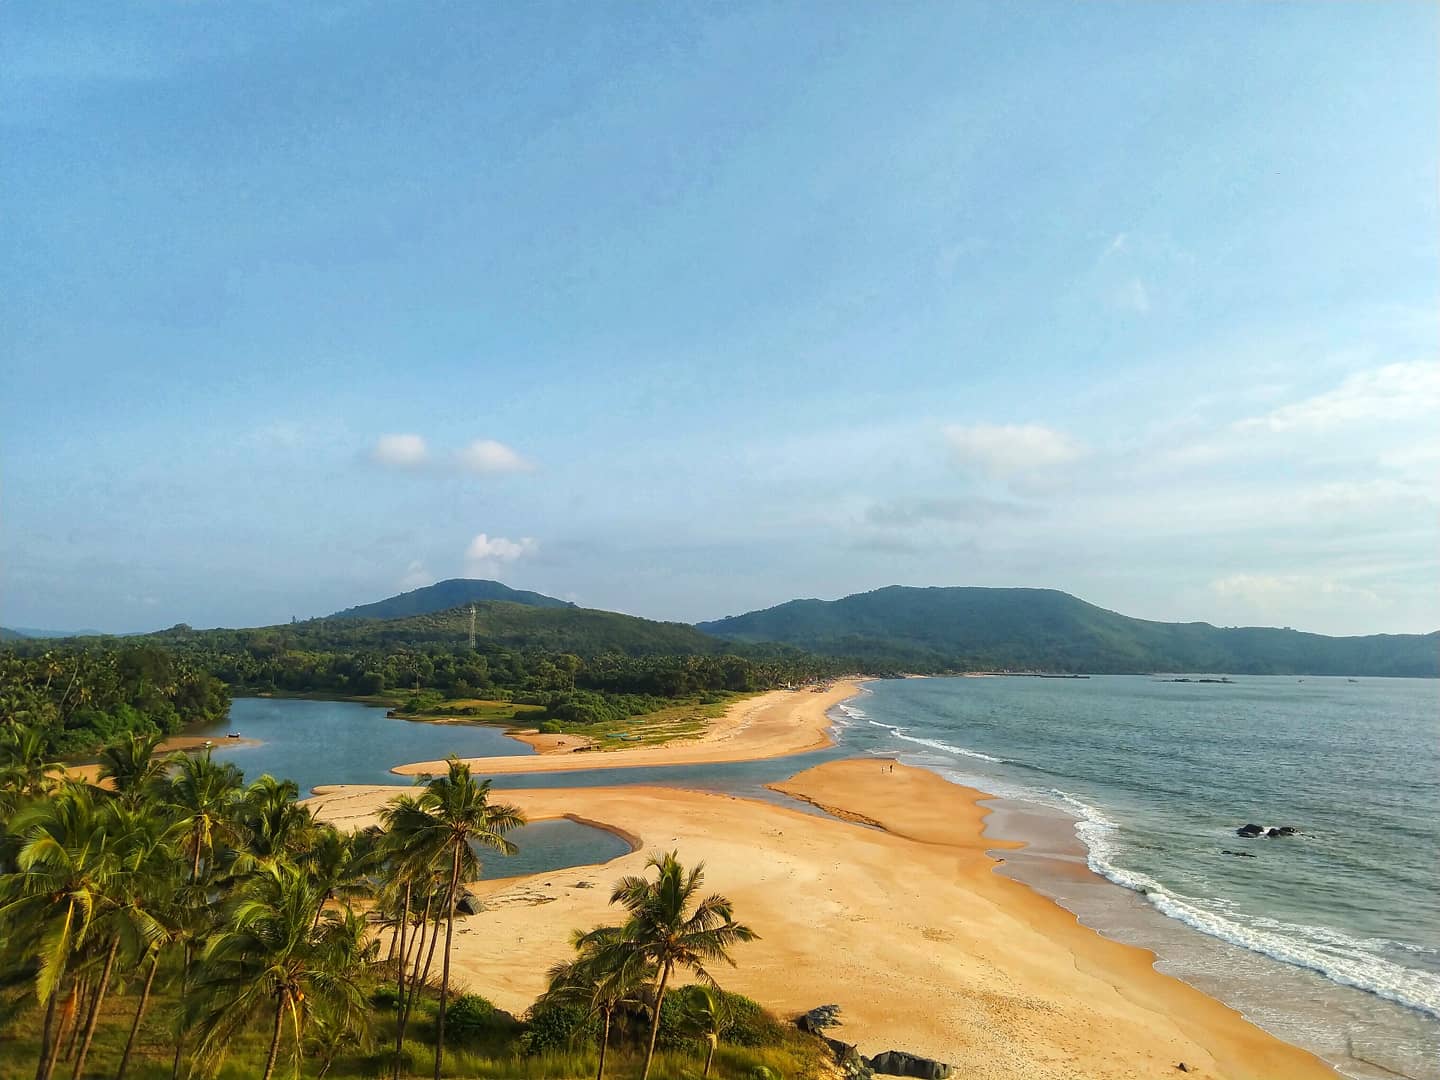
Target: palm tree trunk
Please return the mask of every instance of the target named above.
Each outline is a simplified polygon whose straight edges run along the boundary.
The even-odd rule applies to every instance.
[[[420,959],[424,946],[425,928],[428,923],[433,897],[428,897],[420,925],[415,948],[414,963],[411,974],[411,986],[407,1000],[403,1002],[403,1012],[399,1021],[402,1033],[408,1028],[408,1019],[418,999],[419,991],[428,979],[436,935],[431,933],[430,957],[426,961],[422,975]]]
[[[89,979],[85,975],[77,979],[70,998],[62,1015],[61,1031],[62,1037],[68,1032],[69,1040],[64,1052],[65,1061],[73,1059],[81,1028],[80,1017],[84,1011],[86,1001],[90,992]]]
[[[271,1080],[278,1054],[281,1039],[285,1000],[282,993],[277,999],[275,1018],[271,1043],[262,1080]]]
[[[52,1041],[55,1037],[54,1024],[57,1007],[58,990],[52,990],[47,1003],[41,1041],[40,1053],[37,1065],[35,1080],[43,1080],[51,1049]]]
[[[152,987],[158,968],[159,956],[158,951],[152,959],[150,969],[143,988],[141,996],[116,1075],[116,1080],[124,1080],[128,1067],[134,1043],[149,1001]]]
[[[611,1021],[611,1009],[604,1009],[603,1014],[602,1037],[599,1050],[599,1061],[596,1080],[603,1080]]]
[[[101,1007],[108,987],[120,941],[118,933],[112,938],[103,969],[91,1003],[85,1026],[85,1030],[72,1076],[72,1080],[80,1080],[98,1021]]]
[[[671,973],[671,964],[667,962],[662,969],[656,993],[652,1029],[642,1072],[641,1080],[647,1080],[655,1051],[660,1023],[662,1006],[667,984]]]
[[[708,1080],[711,1070],[716,1051],[718,1040],[712,1035],[709,1041],[709,1046],[706,1061],[702,1075],[702,1080]]]
[[[172,1067],[172,1075],[171,1080],[179,1080],[185,1037],[184,1019],[182,1015],[180,1022],[180,1027],[176,1034],[176,1044]],[[192,945],[188,940],[185,945],[181,979],[180,984],[180,1001],[183,1007],[188,989],[187,985],[192,955]]]
[[[442,959],[442,979],[437,1020],[437,1039],[434,1074],[434,1080],[440,1080],[442,1067],[444,1048],[444,1034],[447,1004],[450,957],[452,945],[455,903],[457,899],[458,883],[460,868],[460,849],[458,844],[452,848],[452,866],[446,904],[446,942],[444,955]]]
[[[61,1006],[61,1012],[59,1028],[48,1048],[48,1054],[42,1056],[42,1064],[38,1080],[50,1080],[57,1064],[65,1034],[67,1020],[74,1015],[78,1007],[75,1002],[78,991],[73,983],[68,1005]],[[58,995],[58,987],[52,994],[52,1002]]]
[[[397,933],[400,944],[400,962],[397,968],[397,999],[396,1003],[397,1017],[396,1053],[392,1075],[395,1080],[399,1078],[401,1055],[403,1051],[404,1027],[403,1021],[406,1004],[405,997],[405,940],[409,914],[411,895],[411,886],[408,880],[405,889],[403,906]],[[392,936],[392,946],[395,940]]]

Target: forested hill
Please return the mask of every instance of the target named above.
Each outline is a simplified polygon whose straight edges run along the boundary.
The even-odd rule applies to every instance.
[[[481,579],[450,579],[371,603],[350,608],[330,615],[330,619],[396,619],[444,611],[474,602],[499,601],[544,608],[575,608],[569,602],[534,592],[513,589],[497,581]]]
[[[503,601],[482,601],[474,603],[476,643],[512,649],[530,649],[587,656],[615,653],[637,656],[714,654],[725,651],[728,644],[684,624],[658,622],[618,613],[570,606],[540,607]],[[260,628],[197,630],[182,626],[149,635],[149,639],[164,644],[191,646],[202,644],[220,648],[284,647],[288,649],[339,650],[437,646],[453,648],[467,645],[470,627],[470,604],[404,618],[380,619],[333,617]]]
[[[832,601],[797,600],[764,610],[697,625],[704,632],[737,641],[782,643],[825,654],[852,657],[878,667],[906,667],[922,670],[1033,670],[1104,673],[1183,671],[1246,674],[1293,674],[1440,677],[1440,633],[1338,638],[1273,628],[1220,628],[1204,623],[1162,623],[1130,618],[1053,590],[1014,588],[917,588],[893,586]]]

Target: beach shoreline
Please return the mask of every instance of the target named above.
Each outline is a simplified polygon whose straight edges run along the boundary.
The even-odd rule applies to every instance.
[[[728,795],[649,786],[506,790],[502,795],[536,820],[568,816],[625,835],[638,849],[609,863],[470,885],[488,909],[458,933],[453,961],[458,976],[503,1008],[521,1012],[542,992],[544,968],[567,955],[569,931],[615,920],[605,886],[621,874],[641,872],[647,852],[676,849],[685,862],[706,861],[708,890],[724,892],[762,939],[737,951],[738,967],[721,975],[723,983],[787,1017],[832,1001],[841,1006],[844,1026],[833,1034],[871,1054],[894,1047],[948,1062],[965,1077],[1124,1077],[1171,1074],[1180,1061],[1198,1075],[1253,1080],[1336,1076],[1320,1059],[1263,1031],[1220,1002],[1154,968],[1153,953],[1100,936],[1043,894],[993,871],[1004,853],[1024,846],[985,835],[987,793],[958,786],[929,771],[873,758],[828,762],[772,787],[840,816],[830,817]],[[347,828],[367,826],[398,787],[326,787],[310,802],[319,816]]]
[[[491,776],[529,773],[727,763],[786,757],[834,746],[830,709],[862,692],[859,678],[846,678],[821,689],[773,690],[733,703],[699,738],[678,740],[658,746],[577,752],[545,752],[531,740],[578,740],[580,736],[536,736],[522,740],[538,752],[530,755],[465,759],[475,773]],[[431,775],[443,771],[446,762],[433,760],[398,765],[389,770],[399,776]],[[559,748],[546,741],[552,751]]]

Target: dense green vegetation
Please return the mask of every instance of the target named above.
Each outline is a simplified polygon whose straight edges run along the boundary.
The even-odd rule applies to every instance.
[[[620,924],[574,933],[575,959],[552,970],[549,990],[523,1017],[510,1016],[450,978],[450,953],[464,885],[478,874],[478,851],[509,848],[506,834],[524,820],[458,763],[386,806],[380,827],[345,834],[315,819],[290,783],[263,777],[246,786],[238,769],[203,756],[158,757],[156,736],[127,736],[102,754],[104,788],[58,778],[33,731],[11,725],[0,769],[0,1078],[114,1077],[399,1076],[527,1078],[616,1074],[677,1080],[700,1069],[747,1077],[812,1076],[825,1053],[821,1044],[776,1021],[753,1002],[716,988],[706,967],[752,936],[723,897],[699,895],[704,876],[672,854],[652,857],[645,874],[620,880],[611,899],[625,914]],[[673,989],[686,971],[706,985]],[[468,918],[483,929],[484,911]]]
[[[0,653],[0,740],[14,724],[28,725],[47,753],[58,755],[86,752],[128,733],[175,733],[187,722],[217,720],[225,715],[229,702],[228,688],[195,659],[155,645],[117,643],[114,647],[99,649],[56,648],[47,642],[34,645],[38,651],[25,655]]]
[[[1440,633],[1339,638],[1272,628],[1219,628],[1203,623],[1161,623],[1129,618],[1050,589],[914,588],[894,586],[833,601],[797,600],[765,610],[698,625],[700,630],[738,642],[777,642],[828,655],[850,657],[865,667],[930,671],[961,670],[1034,670],[1100,673],[1196,671],[1248,674],[1297,674],[1440,677]]]
[[[181,723],[223,716],[227,688],[237,694],[277,692],[363,698],[421,715],[464,715],[464,708],[448,709],[446,703],[478,699],[536,706],[539,719],[569,725],[601,723],[686,703],[701,704],[717,694],[752,691],[836,673],[839,664],[784,647],[728,645],[688,627],[575,608],[541,608],[505,602],[477,603],[476,647],[469,647],[470,607],[394,620],[324,619],[253,629],[197,630],[184,626],[137,638],[94,638],[11,642],[0,655],[0,720],[13,713],[46,730],[48,748],[73,754],[93,750],[114,734],[129,730],[175,731]],[[120,682],[118,698],[107,671],[130,672],[139,659],[170,674]],[[37,686],[53,699],[49,712],[37,711]]]
[[[474,602],[503,601],[538,607],[575,608],[574,604],[530,591],[513,589],[497,581],[481,579],[450,579],[369,604],[353,607],[331,615],[332,619],[352,618],[382,620],[402,618],[452,609]]]

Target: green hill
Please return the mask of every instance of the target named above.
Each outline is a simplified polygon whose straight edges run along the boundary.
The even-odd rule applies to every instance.
[[[1103,673],[1189,671],[1247,674],[1294,674],[1440,677],[1440,633],[1337,638],[1274,628],[1218,628],[1206,623],[1163,623],[1130,618],[1054,590],[1012,588],[916,588],[893,586],[832,601],[797,600],[764,610],[697,625],[701,631],[736,641],[782,643],[825,654],[852,657],[869,665],[929,670],[1032,670]]]
[[[502,601],[479,601],[474,604],[477,644],[513,649],[531,649],[588,656],[615,653],[638,656],[715,654],[724,650],[725,643],[686,624],[657,622],[623,614],[571,606],[545,607]],[[229,649],[365,650],[412,646],[440,646],[450,648],[467,644],[470,627],[470,604],[404,618],[376,619],[339,616],[260,628],[198,630],[181,625],[149,636],[162,643]]]
[[[534,592],[513,589],[497,581],[481,579],[450,579],[371,603],[354,607],[332,614],[330,619],[393,619],[444,611],[474,602],[499,601],[544,608],[575,608],[569,602]]]

